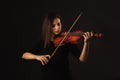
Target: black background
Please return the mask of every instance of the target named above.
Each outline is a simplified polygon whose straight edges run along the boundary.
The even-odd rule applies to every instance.
[[[69,28],[80,12],[83,12],[83,14],[75,25],[73,29],[73,30],[80,29],[86,31],[101,32],[105,35],[101,38],[93,38],[91,41],[89,55],[87,62],[85,64],[79,63],[80,62],[70,55],[70,67],[72,71],[74,80],[107,80],[107,79],[111,80],[115,80],[120,79],[120,60],[119,43],[120,45],[119,38],[120,15],[119,7],[120,9],[119,3],[114,0],[61,0],[38,0],[19,0],[13,1],[2,1],[1,4],[1,36],[0,40],[1,60],[1,71],[3,79],[1,80],[6,80],[10,79],[17,80],[40,80],[41,78],[40,66],[38,62],[32,61],[31,62],[22,60],[21,57],[23,51],[33,46],[38,40],[38,39],[40,32],[43,18],[46,13],[54,11],[55,12],[59,13],[63,17],[64,23],[65,28]]]

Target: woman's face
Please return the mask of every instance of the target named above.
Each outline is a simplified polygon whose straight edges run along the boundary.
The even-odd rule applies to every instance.
[[[61,31],[61,27],[62,27],[60,18],[56,18],[53,20],[53,24],[52,29],[54,35],[58,35]]]

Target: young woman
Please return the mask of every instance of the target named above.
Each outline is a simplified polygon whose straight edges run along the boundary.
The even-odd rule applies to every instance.
[[[87,58],[88,53],[87,51],[89,44],[89,40],[93,35],[93,33],[91,32],[83,32],[85,33],[81,36],[84,38],[83,43],[81,51],[76,44],[73,44],[69,42],[62,45],[61,45],[54,55],[51,57],[52,52],[55,50],[56,46],[54,43],[55,38],[60,36],[62,31],[62,26],[61,17],[57,14],[52,13],[47,15],[46,16],[43,22],[42,31],[41,41],[35,46],[37,47],[35,47],[30,50],[23,53],[22,58],[28,60],[35,60],[40,61],[43,66],[42,67],[43,73],[44,77],[43,75],[44,80],[72,80],[72,78],[69,70],[68,55],[71,53],[77,57],[75,58],[78,58],[81,62],[85,62]]]

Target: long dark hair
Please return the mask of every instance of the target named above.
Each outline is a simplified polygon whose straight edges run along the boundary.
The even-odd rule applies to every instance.
[[[52,34],[52,30],[51,30],[53,23],[53,21],[56,17],[57,18],[61,19],[61,16],[59,14],[55,13],[50,13],[46,15],[45,16],[45,17],[43,21],[42,29],[42,33],[41,38],[43,42],[43,44],[45,49],[48,45],[49,46],[50,41]]]

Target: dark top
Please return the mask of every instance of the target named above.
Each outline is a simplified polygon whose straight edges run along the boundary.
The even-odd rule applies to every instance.
[[[59,48],[54,55],[50,60],[48,64],[44,66],[42,66],[43,76],[44,80],[72,80],[72,77],[69,70],[69,65],[68,56],[71,52],[76,58],[80,58],[79,57],[81,51],[80,49],[82,48],[78,48],[78,45],[68,43],[64,45],[59,47]],[[54,42],[51,42],[49,47],[45,48],[45,49],[41,47],[40,43],[39,43],[34,47],[29,50],[28,51],[34,54],[41,54],[39,55],[44,54],[49,54],[51,55],[55,48],[56,48],[54,44],[52,43]]]

